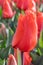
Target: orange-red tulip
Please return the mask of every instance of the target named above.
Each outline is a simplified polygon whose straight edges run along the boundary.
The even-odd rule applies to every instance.
[[[27,13],[23,15],[21,14],[18,19],[18,23],[16,31],[13,37],[12,44],[12,46],[18,48],[22,51],[29,51],[33,49],[36,45],[37,41],[37,29],[36,16],[32,11],[28,10],[28,12],[25,12]]]

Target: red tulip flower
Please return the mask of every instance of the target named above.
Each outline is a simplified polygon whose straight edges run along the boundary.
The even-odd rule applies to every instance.
[[[0,6],[4,5],[3,4],[3,0],[0,0]]]
[[[3,18],[12,18],[13,16],[16,12],[15,11],[13,12],[11,7],[8,1],[6,0],[5,1],[3,5]]]
[[[40,37],[40,33],[43,28],[43,13],[41,12],[37,12],[37,18],[38,30],[38,37]]]
[[[34,7],[34,3],[36,2],[33,3],[34,0],[14,0],[14,3],[15,1],[17,6],[20,10],[21,9],[25,10],[29,8],[30,9]]]
[[[6,0],[0,0],[0,6],[3,7],[3,4]],[[11,0],[7,0],[10,4]]]
[[[15,58],[11,53],[8,58],[8,60],[7,65],[17,65],[17,63]]]
[[[18,48],[22,51],[29,51],[33,49],[36,45],[37,41],[37,29],[36,16],[32,11],[28,10],[29,11],[25,13],[27,14],[23,15],[21,14],[18,19],[18,23],[16,31],[13,37],[12,44],[13,47]]]

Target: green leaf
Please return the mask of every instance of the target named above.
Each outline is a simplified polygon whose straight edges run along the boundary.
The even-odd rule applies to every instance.
[[[30,56],[32,57],[32,61],[34,62],[38,59],[36,58],[39,58],[39,55],[38,54],[34,52],[30,52]]]
[[[2,8],[0,6],[0,18],[2,15]]]
[[[41,31],[39,42],[39,47],[43,48],[43,31]]]
[[[9,47],[0,49],[0,58],[3,59],[7,59],[9,53],[10,45]]]
[[[5,60],[0,59],[0,65],[5,65]]]
[[[43,65],[43,56],[41,54],[41,56],[34,52],[31,52],[30,54],[32,58],[32,63],[35,65]]]
[[[6,39],[1,33],[0,35],[0,48],[5,48],[6,44]]]
[[[18,65],[22,65],[21,54],[20,50],[18,48],[17,51],[17,55]]]

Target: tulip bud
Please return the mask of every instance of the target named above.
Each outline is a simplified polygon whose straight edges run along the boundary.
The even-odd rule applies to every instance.
[[[4,37],[5,39],[6,37],[6,28],[4,24],[2,23],[0,23],[0,35],[1,33]]]
[[[15,14],[16,12],[15,11],[13,12],[11,7],[8,1],[6,0],[3,4],[3,18],[12,18]]]
[[[17,63],[15,58],[11,53],[8,58],[8,60],[7,65],[17,65]]]

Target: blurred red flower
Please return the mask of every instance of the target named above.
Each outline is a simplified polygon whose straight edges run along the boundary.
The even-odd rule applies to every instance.
[[[8,1],[10,4],[11,0],[0,0],[0,6],[3,7],[3,3],[6,1]]]
[[[37,18],[38,30],[38,37],[40,37],[40,33],[43,28],[43,12],[37,12]]]
[[[13,0],[15,2],[18,0]]]
[[[5,25],[2,23],[0,23],[0,33],[2,33],[2,31],[6,29]]]
[[[37,41],[37,29],[36,16],[33,12],[28,10],[29,11],[25,13],[27,14],[23,15],[21,14],[18,19],[18,23],[16,31],[13,37],[12,44],[12,46],[18,48],[22,51],[29,51],[33,49],[36,45]]]
[[[17,65],[17,63],[15,58],[11,53],[8,58],[8,60],[7,65]]]
[[[3,4],[3,0],[0,0],[0,6],[4,5]]]
[[[29,8],[30,9],[32,9],[33,8],[35,3],[34,0],[14,0],[14,3],[15,1],[17,6],[20,10],[21,9],[25,10]]]
[[[8,1],[9,0],[5,0],[3,4],[3,18],[12,18],[16,12],[15,11],[13,12],[11,7]]]

